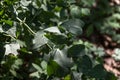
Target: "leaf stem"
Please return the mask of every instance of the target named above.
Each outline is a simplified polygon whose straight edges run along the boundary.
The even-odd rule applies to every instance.
[[[35,35],[35,32],[23,21],[18,17],[17,16],[17,20],[23,24],[24,24],[24,27],[25,25],[27,29],[34,35]]]
[[[52,47],[47,43],[46,45],[52,50]]]

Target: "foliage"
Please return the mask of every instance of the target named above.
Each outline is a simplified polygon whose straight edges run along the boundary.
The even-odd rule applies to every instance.
[[[86,0],[1,0],[0,3],[0,79],[3,80],[111,80],[118,80],[113,74],[106,71],[103,66],[103,62],[102,57],[104,53],[102,48],[98,48],[89,42],[83,40],[78,37],[82,35],[84,29],[86,29],[85,35],[89,36],[94,33],[95,29],[99,30],[101,33],[110,34],[119,44],[119,35],[112,29],[119,29],[120,25],[119,21],[120,19],[120,7],[112,7],[108,5],[108,0],[99,0],[97,9],[92,6],[95,4],[96,0],[90,0],[92,1]],[[113,36],[116,35],[118,36]]]

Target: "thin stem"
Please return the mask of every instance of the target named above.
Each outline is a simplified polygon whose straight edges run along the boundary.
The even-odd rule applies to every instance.
[[[52,47],[47,43],[46,45],[52,50]]]
[[[3,34],[6,36],[10,37],[14,40],[16,40],[16,38],[8,34]]]
[[[29,31],[34,35],[35,35],[35,32],[23,21],[19,18],[17,16],[17,20],[21,22],[23,25],[24,23],[24,27],[25,25]]]

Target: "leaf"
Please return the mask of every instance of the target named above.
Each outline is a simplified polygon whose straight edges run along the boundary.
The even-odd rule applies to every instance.
[[[11,69],[10,68],[10,73],[11,71],[12,75],[16,77],[17,75],[16,71]]]
[[[57,77],[62,77],[68,74],[68,71],[67,71],[59,65],[56,61],[52,60],[51,59],[48,63],[47,68],[47,73],[50,77],[51,76],[53,75]]]
[[[83,21],[82,21],[79,19],[72,19],[68,20],[62,23],[61,26],[62,26],[69,32],[75,35],[78,35],[82,34],[82,28],[84,24]]]
[[[58,70],[59,66],[55,61],[50,61],[47,66],[47,74],[49,75],[56,74],[57,70]]]
[[[3,22],[11,26],[13,26],[13,21],[9,20],[1,20],[0,22]]]
[[[23,6],[27,6],[32,2],[27,0],[26,0],[22,0],[20,1]]]
[[[42,70],[40,66],[34,63],[32,63],[32,65],[38,72],[42,73]]]
[[[92,68],[92,62],[90,58],[86,55],[84,56],[83,56],[81,61],[82,62],[78,63],[78,67],[80,71],[82,71],[83,74],[87,74],[88,75]]]
[[[71,80],[71,76],[70,75],[66,75],[68,76],[65,76],[64,80]]]
[[[4,32],[4,31],[2,27],[2,25],[0,25],[0,33]]]
[[[21,59],[16,59],[14,62],[13,60],[14,64],[12,64],[11,68],[15,70],[19,70],[22,64],[23,64],[23,60]],[[13,55],[13,57],[14,57],[14,56]]]
[[[71,5],[70,8],[70,12],[71,16],[76,18],[81,17],[81,11],[80,7],[75,5]]]
[[[68,59],[66,52],[62,51],[58,49],[57,48],[53,54],[54,54],[53,58],[54,56],[54,61],[56,62],[62,67],[67,69],[67,68],[72,66],[72,61],[69,57]]]
[[[78,45],[74,45],[68,49],[68,55],[72,57],[78,57],[84,55],[85,55],[85,46],[81,44],[76,44]]]
[[[73,71],[72,76],[73,74],[72,80],[82,80],[81,77],[82,77],[82,73],[79,73],[75,71]]]
[[[96,56],[101,57],[105,55],[104,49],[100,47],[96,48],[96,46],[93,46],[91,49],[94,53]]]
[[[97,65],[92,69],[91,70],[89,74],[91,77],[98,79],[102,79],[106,76],[106,72],[103,66],[104,65],[99,64]]]
[[[44,45],[48,42],[48,40],[44,35],[46,34],[42,31],[38,31],[35,35],[35,36],[33,40],[34,47],[32,48],[36,49]]]
[[[60,29],[59,31],[58,27],[51,27],[44,30],[45,31],[53,33],[56,33],[61,34]]]
[[[82,16],[86,16],[90,15],[90,9],[86,8],[82,8],[81,11]]]
[[[19,55],[18,54],[17,50],[20,49],[20,45],[17,43],[9,43],[11,44],[6,44],[5,47],[6,48],[5,55],[9,55],[11,53],[15,55]]]
[[[70,3],[76,3],[76,1],[74,0],[67,0],[69,4]]]
[[[0,16],[2,16],[4,12],[4,10],[1,10],[0,12]]]
[[[114,54],[112,56],[114,59],[119,61],[120,59],[120,49],[118,48],[117,47],[114,51]]]
[[[64,72],[67,72],[68,72],[70,67],[72,67],[73,63],[72,59],[67,57],[67,53],[65,49],[63,50],[56,49],[52,51],[47,55],[45,55],[44,59],[45,57],[48,58],[48,63],[51,59],[52,60],[55,62],[61,67]],[[63,70],[63,69],[64,69],[65,70]],[[65,73],[65,74],[66,74],[67,73]]]
[[[10,28],[7,32],[6,30],[6,33],[14,37],[16,37],[16,27],[14,27]]]
[[[26,47],[26,46],[25,42],[22,41],[18,39],[17,42],[18,44],[19,42],[20,47]]]
[[[109,72],[108,72],[105,78],[105,80],[118,80],[118,79],[113,73]]]
[[[88,38],[91,34],[92,34],[94,30],[93,26],[89,26],[86,31],[86,34]]]
[[[47,73],[47,62],[46,61],[42,61],[41,64],[42,70],[43,70],[46,75]]]
[[[28,76],[33,77],[40,78],[40,76],[39,71],[38,73],[37,71],[32,73]]]
[[[112,15],[114,18],[120,19],[120,14],[118,13],[116,13]]]
[[[5,2],[9,5],[14,3],[19,0],[5,0]]]
[[[93,6],[93,5],[95,2],[95,0],[81,0],[82,3],[86,6]]]
[[[23,60],[22,59],[18,59],[16,60],[15,61],[15,65],[19,66],[23,64]]]
[[[114,21],[115,22],[111,21],[106,22],[107,24],[105,25],[110,26],[117,29],[118,28],[120,28],[120,24],[118,22]]]
[[[52,42],[59,45],[61,44],[65,44],[69,42],[66,36],[67,35],[57,34],[53,33],[55,34],[47,34],[46,37]]]

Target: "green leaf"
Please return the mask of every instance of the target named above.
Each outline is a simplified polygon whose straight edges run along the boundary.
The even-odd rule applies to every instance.
[[[93,5],[95,2],[95,0],[81,0],[82,3],[86,6],[93,6]]]
[[[18,59],[16,60],[15,61],[15,65],[19,66],[23,64],[23,60],[22,59]]]
[[[84,55],[85,55],[85,46],[81,44],[76,44],[78,45],[74,45],[68,49],[68,55],[72,57],[78,57]]]
[[[2,16],[4,12],[4,10],[1,10],[0,12],[0,16]]]
[[[7,31],[5,32],[8,34],[12,36],[12,37],[16,37],[16,27],[13,27],[11,28]]]
[[[20,49],[20,45],[17,43],[9,43],[11,44],[6,44],[5,47],[6,48],[5,55],[7,55],[11,53],[15,55],[19,55],[18,54],[17,50]]]
[[[42,73],[42,70],[40,66],[34,63],[32,63],[32,65],[38,72]]]
[[[19,0],[5,0],[5,2],[9,5],[14,3],[18,1]]]
[[[71,19],[66,21],[65,21],[60,25],[62,26],[69,32],[75,35],[79,35],[82,34],[82,28],[84,24],[83,21],[82,21],[79,19]]]
[[[81,17],[81,11],[80,7],[75,5],[71,5],[70,8],[70,12],[71,16],[77,18]]]
[[[106,72],[103,66],[104,65],[99,64],[97,65],[92,69],[91,70],[89,74],[91,77],[98,79],[102,79],[106,76]]]
[[[64,80],[71,80],[71,76],[70,75],[66,75],[68,76],[65,76]]]
[[[118,48],[117,47],[114,51],[114,54],[112,56],[115,60],[119,61],[120,59],[120,49]]]
[[[42,66],[43,73],[47,74],[47,62],[46,61],[42,61],[41,64],[41,68]]]
[[[55,61],[62,67],[67,69],[68,68],[72,66],[72,60],[71,59],[67,57],[67,55],[65,51],[62,51],[58,49],[57,48],[53,54],[54,54],[54,61]]]
[[[120,14],[118,13],[116,13],[112,15],[114,18],[120,19]]]
[[[94,30],[93,26],[89,26],[86,31],[86,35],[89,37],[93,32]]]
[[[86,8],[82,8],[81,11],[82,16],[86,16],[90,15],[90,9]]]
[[[88,58],[90,57],[86,55],[84,56],[83,56],[81,61],[80,62],[79,64],[78,62],[78,67],[80,71],[82,71],[83,74],[87,74],[88,75],[92,68],[92,62],[90,58]]]
[[[75,71],[73,71],[72,76],[73,74],[72,80],[81,80],[82,74],[83,73],[79,73]]]
[[[40,78],[40,76],[39,71],[38,73],[37,71],[32,73],[28,76],[33,77]]]
[[[12,75],[16,77],[17,75],[16,71],[11,69],[10,71],[12,74]]]
[[[114,73],[108,72],[105,78],[107,80],[118,80],[118,78],[113,74]]]
[[[47,74],[49,75],[56,74],[57,70],[58,70],[59,66],[55,61],[50,61],[47,66]]]
[[[94,52],[95,55],[101,57],[105,55],[104,49],[100,47],[96,48],[98,47],[94,46],[90,49]]]
[[[67,0],[69,4],[70,3],[76,3],[76,0]]]
[[[34,47],[32,48],[36,49],[44,45],[48,42],[48,40],[44,35],[46,34],[42,31],[38,31],[35,35],[35,36],[33,40]]]
[[[13,21],[9,20],[1,20],[0,22],[3,22],[11,26],[13,26]]]
[[[106,21],[106,26],[110,26],[110,27],[118,29],[116,28],[120,28],[120,23],[119,23],[115,21],[114,22],[112,21],[108,21],[107,23]]]
[[[52,33],[56,33],[61,34],[60,29],[59,31],[58,27],[51,27],[47,28],[43,31],[51,32]]]
[[[22,0],[20,1],[23,6],[27,6],[32,2],[27,0],[26,0]]]
[[[59,45],[61,44],[65,44],[69,42],[66,36],[61,34],[57,34],[53,33],[54,34],[47,34],[46,37],[52,42]]]

